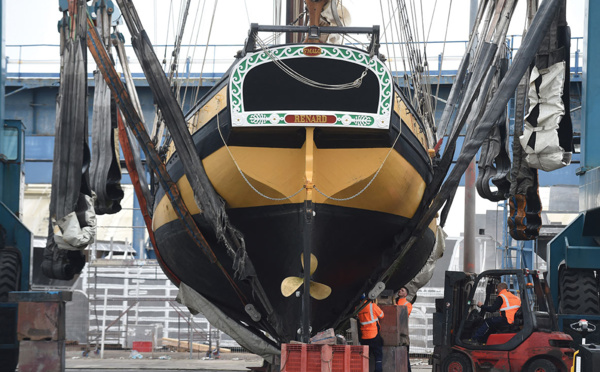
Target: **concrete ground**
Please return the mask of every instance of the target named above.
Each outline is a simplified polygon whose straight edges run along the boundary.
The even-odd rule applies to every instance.
[[[262,365],[262,358],[256,355],[247,353],[222,353],[219,359],[206,359],[204,353],[194,353],[191,357],[189,352],[156,351],[152,353],[133,353],[128,350],[104,350],[104,359],[92,351],[87,356],[83,356],[82,350],[71,350],[66,351],[66,369],[70,372],[80,371],[85,372],[100,371],[104,372],[113,371],[134,371],[145,370],[159,372],[185,370],[222,372],[227,371],[248,371],[250,367],[258,367]],[[431,371],[431,367],[427,363],[427,359],[411,358],[412,371]]]
[[[229,371],[246,371],[248,367],[257,367],[262,365],[262,358],[256,355],[247,353],[222,353],[219,359],[209,359],[205,357],[205,353],[196,353],[182,352],[160,351],[139,353],[131,350],[105,350],[103,360],[99,352],[90,351],[85,357],[81,350],[66,350],[66,369],[129,369],[152,370],[194,370]]]

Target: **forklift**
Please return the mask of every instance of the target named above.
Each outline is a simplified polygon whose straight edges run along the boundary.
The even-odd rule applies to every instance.
[[[515,269],[513,270],[489,270],[478,275],[471,273],[447,271],[445,275],[444,298],[436,299],[435,306],[433,335],[434,351],[432,358],[433,372],[442,372],[459,371],[463,372],[480,371],[566,372],[571,370],[575,350],[571,347],[572,337],[559,331],[549,289],[537,271],[531,271],[527,269]],[[485,343],[480,345],[474,345],[469,342],[478,328],[487,318],[498,314],[481,313],[476,304],[481,301],[484,305],[491,305],[497,297],[496,288],[500,282],[506,283],[510,291],[521,299],[521,307],[516,313],[514,323],[500,329],[489,335]]]

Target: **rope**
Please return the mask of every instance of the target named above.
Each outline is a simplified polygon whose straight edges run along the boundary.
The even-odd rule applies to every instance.
[[[218,4],[218,0],[216,0],[214,5],[213,12],[209,29],[207,40],[205,47],[205,51],[200,72],[200,75],[198,81],[199,82],[197,86],[196,91],[193,102],[197,102],[198,101],[198,97],[200,90],[201,85],[202,87],[202,77],[203,73],[209,46],[213,28],[216,12]]]
[[[254,191],[261,196],[267,199],[274,201],[281,201],[288,200],[292,198],[301,192],[305,187],[304,185],[297,191],[289,196],[281,198],[276,198],[268,196],[264,194],[254,187],[244,174],[234,157],[222,134],[220,125],[219,114],[217,114],[217,128],[220,136],[222,140],[224,146],[227,150],[234,164],[242,177],[250,187]],[[220,101],[218,98],[217,102],[220,103]]]
[[[337,201],[347,201],[357,197],[361,194],[373,183],[375,179],[378,175],[386,162],[401,135],[402,131],[402,124],[400,121],[399,126],[399,132],[397,136],[384,159],[376,172],[366,186],[358,192],[352,196],[345,198],[336,198],[328,195],[319,190],[315,184],[314,188],[315,190],[325,197],[332,200]]]
[[[387,59],[391,65],[391,60],[393,60],[394,66],[393,70],[390,65],[390,70],[398,71],[397,60],[394,44],[394,34],[395,33],[391,32],[392,46],[393,48],[391,53],[387,41],[385,44],[388,56],[392,59]],[[391,17],[386,25],[384,22],[383,33],[387,38],[387,30],[391,23],[392,19],[396,19]],[[380,6],[382,21],[384,18],[384,13],[383,4],[382,0],[380,0]],[[404,67],[406,71],[406,67],[404,63],[404,59],[402,55],[402,59]],[[389,10],[389,1],[388,3],[388,12]],[[411,92],[406,92],[409,94]]]
[[[447,39],[447,34],[449,27],[449,23],[452,5],[452,0],[450,0],[448,14],[447,22],[444,39],[440,64],[438,68],[438,82],[437,84],[435,97],[438,97],[439,93],[440,84],[442,67],[443,61],[445,54],[445,50]],[[438,102],[436,99],[434,106],[434,112],[437,108],[437,104]]]
[[[131,128],[144,151],[148,162],[169,199],[174,210],[177,214],[180,221],[192,240],[206,256],[210,262],[217,265],[228,281],[244,306],[248,303],[244,294],[219,261],[198,227],[182,199],[178,189],[157,154],[147,132],[136,111],[120,78],[110,60],[106,51],[101,42],[97,31],[93,26],[91,18],[88,13],[88,23],[90,27],[88,31],[88,47],[112,92],[113,96],[118,103],[121,111],[125,116],[127,125]],[[131,34],[136,34],[137,29],[141,29],[136,11],[123,5],[125,0],[121,0],[119,4]]]
[[[194,24],[190,35],[190,39],[189,44],[193,44],[194,46],[192,49],[192,61],[194,60],[196,49],[197,48],[200,31],[200,25],[204,16],[204,9],[207,1],[205,0],[202,4],[202,9],[200,17],[200,22],[198,23],[198,14],[200,11],[200,2],[197,7],[196,14],[194,20]],[[185,85],[184,94],[181,102],[185,102],[189,85],[189,83],[191,80],[190,76],[191,72],[191,65],[185,80]],[[198,24],[198,27],[196,34],[196,38],[194,43],[192,43],[192,39],[194,35],[194,30]],[[189,47],[188,49],[188,57],[189,55]]]
[[[193,26],[190,35],[190,39],[189,44],[194,45],[192,49],[192,60],[193,60],[198,43],[198,41],[200,30],[200,26],[204,13],[204,7],[206,4],[205,0],[202,6],[202,11],[199,24],[198,21],[198,14],[200,10],[200,2],[197,8]],[[189,85],[190,80],[191,67],[186,76],[185,81],[185,85],[183,97],[181,96],[179,88],[176,91],[176,97],[181,108],[183,108]],[[164,142],[160,148],[160,154],[166,154],[171,143],[172,139],[170,135],[167,130]],[[196,39],[195,43],[192,43],[192,39],[197,25],[198,27],[196,34]],[[189,54],[189,46],[188,48],[188,56]]]
[[[437,0],[436,0],[434,4],[432,15],[429,27],[427,34],[426,40],[424,41],[428,42],[429,41],[430,33],[432,27],[435,14],[435,13],[437,9]]]
[[[173,49],[169,63],[169,70],[164,72],[168,74],[168,80],[171,85],[175,75],[179,77],[179,57],[185,28],[189,11],[191,0],[181,0],[180,5],[179,18],[178,16],[177,26],[173,25],[178,31],[173,30],[175,38]],[[159,153],[166,153],[166,152],[170,144],[171,137],[167,129],[163,136],[164,124],[161,111],[157,108],[154,120],[154,126],[159,125],[153,139],[160,147],[162,138],[165,136],[164,143],[159,149]],[[183,107],[183,101],[180,100],[181,96],[179,87],[176,83],[173,87],[176,98],[181,107]],[[165,58],[164,62],[166,63],[166,53],[167,49],[165,46]],[[183,1],[187,1],[185,7],[182,5]],[[169,15],[169,25],[171,20]],[[164,45],[168,45],[166,41]],[[171,9],[169,13],[171,15]]]
[[[173,0],[171,0],[170,3],[169,11],[167,19],[168,21],[166,29],[167,29],[166,35],[165,38],[165,45],[169,44],[168,43],[169,37],[169,30],[171,22],[171,15],[173,7]],[[163,64],[163,68],[166,69],[167,47],[164,48]]]
[[[258,190],[247,178],[241,169],[225,140],[221,130],[220,123],[219,114],[217,114],[217,128],[224,146],[228,152],[234,164],[242,177],[251,189],[264,198],[274,201],[282,201],[291,199],[305,189],[304,185],[296,192],[288,196],[281,198],[276,198],[266,195]],[[347,201],[356,198],[369,188],[376,178],[385,164],[401,135],[402,131],[402,123],[399,123],[399,132],[388,152],[374,175],[365,187],[355,194],[346,198],[336,198],[326,194],[315,185],[314,184],[314,189],[319,193],[328,199],[336,201]]]
[[[251,24],[249,13],[248,9],[247,2],[248,1],[244,0],[244,4],[247,20],[248,26],[252,25]]]
[[[328,84],[317,82],[298,73],[288,66],[273,54],[273,53],[263,41],[258,37],[255,38],[263,51],[267,53],[276,66],[291,77],[300,82],[306,85],[325,90],[345,90],[354,88],[358,88],[362,85],[362,81],[367,74],[368,70],[366,66],[360,77],[349,83],[337,84]]]

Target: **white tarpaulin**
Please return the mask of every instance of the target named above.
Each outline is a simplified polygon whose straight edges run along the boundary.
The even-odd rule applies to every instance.
[[[419,272],[410,282],[405,285],[409,292],[409,298],[412,299],[419,289],[427,284],[430,280],[432,278],[435,267],[436,261],[443,256],[445,248],[445,239],[447,238],[447,234],[443,230],[438,224],[436,234],[436,242],[428,260]]]
[[[78,203],[78,210],[83,210],[83,227],[77,215],[77,211],[73,211],[62,218],[58,221],[52,220],[52,224],[54,233],[54,241],[60,249],[71,250],[83,250],[90,244],[94,242],[96,233],[96,216],[94,208],[94,198],[88,196],[84,194],[80,194],[80,199]],[[83,202],[84,206],[79,206]]]
[[[556,170],[570,164],[571,158],[571,153],[564,150],[559,144],[558,129],[565,111],[562,99],[565,76],[565,62],[558,62],[547,69],[539,70],[534,66],[530,78],[529,101],[530,105],[524,128],[523,134],[520,138],[520,142],[527,155],[526,160],[530,167],[548,171]],[[534,132],[536,135],[531,148],[530,140]]]
[[[269,363],[274,363],[274,356],[280,355],[280,350],[254,334],[236,321],[230,318],[200,294],[186,284],[181,282],[179,286],[179,292],[177,296],[177,301],[188,308],[193,313],[202,313],[211,325],[224,332],[231,337],[247,350],[262,357]]]

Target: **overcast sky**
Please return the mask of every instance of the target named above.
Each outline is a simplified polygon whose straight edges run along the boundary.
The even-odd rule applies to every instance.
[[[185,66],[186,56],[192,60],[190,71],[194,73],[223,72],[231,65],[234,55],[246,39],[250,23],[273,24],[273,0],[192,0],[182,44],[199,45],[233,45],[229,47],[202,47],[182,48],[180,55],[180,66]],[[5,0],[6,11],[5,37],[8,72],[57,73],[59,69],[59,36],[56,25],[62,16],[58,8],[59,0]],[[430,69],[434,72],[438,67],[438,57],[444,52],[443,70],[455,70],[464,52],[465,44],[455,42],[468,40],[469,8],[472,0],[409,0],[407,4],[418,3],[417,20],[419,24],[422,12],[423,24],[416,25],[415,39],[423,41],[428,37],[427,55]],[[154,45],[172,45],[178,24],[177,20],[182,6],[187,0],[134,0],[141,21]],[[387,3],[397,3],[397,0],[342,0],[352,16],[352,26],[368,27],[374,25],[382,25],[382,38],[385,42],[384,27],[390,18],[386,15],[383,23],[380,3],[384,4],[384,13],[388,14]],[[584,3],[588,0],[568,0],[568,21],[572,29],[572,36],[583,36]],[[521,0],[518,4],[508,35],[521,35],[524,27],[526,1]],[[398,58],[394,59],[394,53],[383,46],[381,52],[387,56],[392,69],[403,70]],[[132,73],[141,72],[141,67],[137,64],[134,52],[128,49]],[[171,55],[172,47],[164,48],[156,47],[156,52],[160,60]],[[131,44],[126,25],[122,24],[118,30],[125,35],[126,44]],[[13,45],[28,45],[47,44],[55,46],[37,47],[17,47]],[[583,42],[572,46],[571,54],[583,48]],[[445,46],[441,43],[445,37],[450,42]],[[90,58],[89,70],[95,69]],[[270,35],[260,34],[264,39]],[[520,38],[515,39],[518,47]],[[205,53],[207,60],[204,64]]]
[[[218,2],[215,15],[215,24],[211,38],[216,43],[242,43],[247,34],[249,21],[264,24],[273,23],[273,0],[193,0],[187,27],[190,28],[197,13],[207,27],[211,20],[215,2]],[[6,44],[58,43],[58,35],[56,25],[62,14],[58,11],[58,0],[6,0]],[[468,35],[468,12],[470,0],[423,0],[424,16],[427,27],[432,21],[433,5],[437,3],[430,40],[443,40],[449,7],[451,2],[449,40],[465,40]],[[172,14],[177,14],[182,0],[133,0],[142,21],[153,42],[164,43],[168,23],[173,27],[174,21],[169,22],[169,11],[172,5],[173,10]],[[380,1],[343,0],[344,5],[351,11],[354,26],[369,26],[381,23]],[[568,16],[573,36],[583,36],[583,20],[585,0],[568,0]],[[523,28],[523,16],[516,17],[509,33],[520,34]],[[518,5],[516,14],[523,15],[526,1],[522,0]],[[201,4],[199,12],[197,4]]]
[[[193,0],[187,26],[190,35],[194,25],[201,24],[201,31],[198,37],[198,44],[207,43],[209,26],[213,20],[213,11],[217,3],[210,40],[210,44],[242,44],[247,35],[250,22],[254,23],[269,24],[273,23],[273,0]],[[6,44],[58,44],[57,22],[62,17],[58,9],[58,0],[6,0]],[[425,21],[425,33],[429,33],[429,25],[432,24],[429,41],[442,41],[448,24],[448,40],[466,40],[468,36],[468,23],[470,0],[423,0],[423,17]],[[175,19],[184,0],[133,0],[143,24],[154,44],[172,43],[174,31],[177,23]],[[352,26],[369,26],[382,23],[380,2],[375,0],[343,0],[343,4],[348,8],[352,16]],[[586,0],[568,0],[568,16],[573,36],[583,36],[584,5]],[[509,34],[521,34],[524,25],[525,1],[521,0],[518,5]],[[184,43],[195,44],[195,36],[186,35]],[[121,25],[121,32],[126,33],[126,26]],[[434,12],[433,4],[438,4]],[[386,5],[388,0],[381,1]]]

